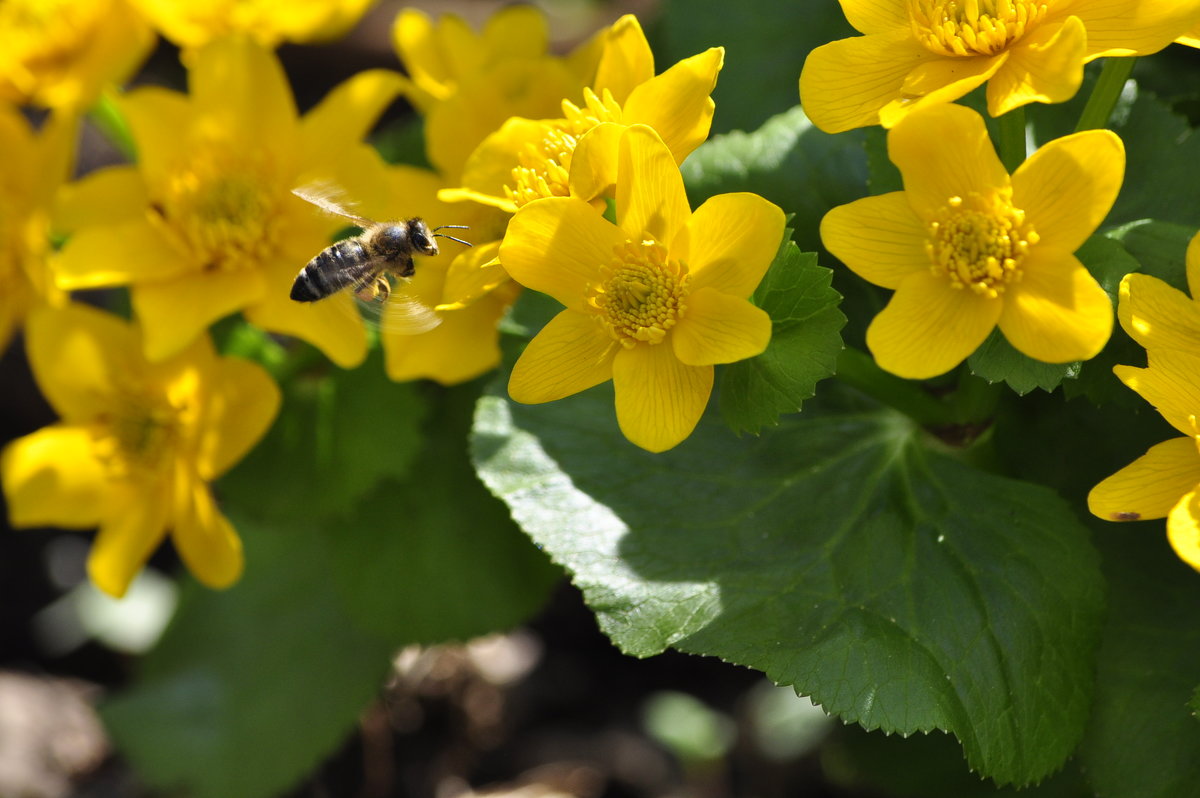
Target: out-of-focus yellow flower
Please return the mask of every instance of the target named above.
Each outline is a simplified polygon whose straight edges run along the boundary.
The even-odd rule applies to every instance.
[[[165,37],[181,47],[199,47],[213,40],[232,34],[248,35],[265,47],[274,48],[282,42],[305,43],[337,38],[356,24],[374,0],[132,0],[138,8]]]
[[[715,48],[677,63],[660,76],[655,76],[653,57],[637,19],[630,14],[617,22],[609,32],[594,88],[585,89],[583,107],[563,99],[561,118],[537,120],[516,117],[508,120],[500,129],[486,138],[469,158],[463,171],[462,188],[442,193],[450,200],[471,200],[491,205],[510,213],[530,201],[551,196],[567,196],[572,154],[581,137],[601,124],[608,123],[600,133],[615,152],[623,127],[641,123],[657,130],[679,164],[708,136],[714,108],[711,94],[723,63],[723,48]],[[612,185],[614,175],[594,175],[589,182],[598,191]],[[597,165],[615,165],[616,157],[597,160]]]
[[[412,79],[406,95],[426,117],[425,123],[428,159],[447,180],[457,184],[464,162],[477,145],[511,116],[538,118],[557,114],[563,98],[582,99],[582,91],[595,75],[605,31],[564,58],[547,54],[548,32],[543,13],[530,6],[513,5],[501,9],[487,23],[481,34],[475,34],[463,20],[453,15],[443,15],[436,23],[422,11],[407,9],[398,14],[393,31],[397,52]]]
[[[0,99],[20,104],[34,104],[48,107],[82,109],[90,105],[106,83],[120,83],[137,68],[148,54],[154,40],[150,27],[122,0],[4,0],[0,9]]]
[[[1147,350],[1148,368],[1118,366],[1113,369],[1120,379],[1154,406],[1183,437],[1168,440],[1151,447],[1147,453],[1094,487],[1088,497],[1089,511],[1110,522],[1167,518],[1168,539],[1180,558],[1200,571],[1200,428],[1197,423],[1200,410],[1200,306],[1194,298],[1200,294],[1200,235],[1189,246],[1187,261],[1188,281],[1192,299],[1155,277],[1135,273],[1125,276],[1121,285],[1118,316],[1124,330]]]
[[[809,118],[821,129],[831,133],[879,123],[889,128],[917,108],[958,99],[986,82],[989,113],[995,117],[1032,102],[1055,103],[1069,100],[1080,87],[1084,64],[1099,57],[1145,55],[1164,48],[1200,19],[1200,0],[1112,0],[1108,2],[1076,2],[1072,0],[840,0],[845,17],[863,36],[844,39],[818,47],[808,56],[800,78],[800,99]]]
[[[928,378],[950,370],[972,353],[998,325],[1013,347],[1038,360],[1057,363],[1092,358],[1108,340],[1113,322],[1110,298],[1073,254],[1102,222],[1116,198],[1124,173],[1124,149],[1119,137],[1108,131],[1087,131],[1048,142],[1009,176],[993,150],[981,115],[962,106],[942,104],[909,115],[888,136],[889,157],[902,172],[905,190],[866,198],[832,209],[821,222],[821,237],[827,248],[862,278],[896,292],[868,329],[867,342],[880,367],[905,378]]]
[[[269,428],[280,403],[280,392],[265,371],[251,362],[216,356],[206,335],[172,358],[151,365],[142,358],[138,330],[114,316],[77,304],[60,310],[40,309],[31,316],[27,329],[28,356],[39,386],[62,420],[10,443],[0,456],[0,473],[13,527],[59,526],[69,528],[100,527],[88,559],[88,573],[99,589],[119,598],[168,531],[183,561],[200,582],[218,589],[236,582],[243,568],[242,546],[233,527],[217,508],[208,485],[244,456]]]
[[[58,111],[47,118],[40,131],[34,132],[21,114],[11,107],[0,104],[0,152],[4,153],[4,165],[0,170],[0,353],[6,348],[14,331],[21,325],[30,310],[42,304],[60,305],[65,297],[55,286],[47,262],[50,245],[50,211],[56,192],[68,177],[72,167],[75,137],[78,127],[76,115]]]
[[[189,72],[190,96],[156,88],[138,89],[120,100],[139,150],[138,164],[101,170],[82,181],[64,200],[60,222],[74,233],[55,262],[59,285],[68,290],[129,283],[135,312],[142,324],[147,357],[158,361],[184,348],[213,321],[238,310],[264,329],[294,335],[315,344],[340,366],[354,366],[366,356],[366,334],[346,294],[313,303],[296,303],[289,298],[291,285],[300,269],[346,224],[289,193],[292,188],[317,181],[333,181],[367,212],[383,189],[383,161],[362,140],[379,114],[400,91],[401,76],[381,69],[360,73],[337,88],[303,118],[298,117],[286,78],[275,56],[246,39],[220,40],[196,51]]]
[[[713,365],[752,357],[764,351],[771,334],[770,317],[748,300],[775,256],[784,232],[784,213],[755,194],[719,194],[691,212],[674,155],[651,128],[637,124],[622,131],[618,146],[616,224],[610,223],[579,196],[549,198],[523,206],[512,218],[499,255],[507,270],[520,284],[548,294],[566,306],[529,344],[515,365],[509,384],[510,396],[521,403],[541,403],[561,398],[613,379],[619,425],[629,441],[656,453],[673,447],[689,436],[706,406],[713,382]],[[577,153],[575,173],[608,172],[611,167],[588,160],[611,158],[609,147],[586,147],[586,138]]]

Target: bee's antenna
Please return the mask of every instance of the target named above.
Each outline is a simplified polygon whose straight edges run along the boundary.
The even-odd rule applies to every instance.
[[[432,231],[432,235],[436,237],[442,237],[469,247],[473,246],[470,242],[451,236],[439,233],[438,231],[444,229],[469,229],[469,227],[464,225],[442,225],[437,227]]]

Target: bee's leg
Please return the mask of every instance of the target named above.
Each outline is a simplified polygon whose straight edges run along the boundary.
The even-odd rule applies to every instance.
[[[385,301],[390,297],[391,285],[383,273],[376,275],[372,288],[373,295],[372,298],[381,302]]]
[[[414,273],[415,269],[413,260],[411,256],[403,256],[393,268],[396,274],[404,278],[410,278]]]

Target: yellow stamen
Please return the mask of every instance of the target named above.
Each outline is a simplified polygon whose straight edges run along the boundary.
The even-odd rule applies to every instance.
[[[689,279],[686,266],[667,257],[666,248],[653,240],[639,242],[629,241],[615,248],[612,262],[602,269],[602,281],[589,287],[587,304],[596,311],[598,320],[614,339],[627,348],[632,348],[640,343],[661,344],[668,332],[685,313]]]
[[[1007,284],[1022,279],[1021,263],[1031,247],[1039,240],[1036,232],[1025,220],[1025,211],[1013,207],[1006,197],[998,195],[987,197],[971,192],[967,197],[952,196],[933,222],[928,225],[929,236],[926,246],[934,275],[947,277],[955,288],[968,288],[973,292],[995,298],[1004,292]]]
[[[1048,3],[1035,0],[908,0],[909,14],[914,35],[930,52],[947,56],[989,56],[1004,51],[1038,24],[1048,13]]]
[[[620,119],[621,110],[609,91],[605,90],[602,100],[590,89],[585,89],[585,103],[583,109],[566,100],[563,101],[564,118],[546,123],[542,141],[526,143],[518,156],[518,166],[512,170],[512,184],[505,186],[506,197],[518,207],[540,198],[569,196],[568,179],[572,156],[580,138],[599,123]]]

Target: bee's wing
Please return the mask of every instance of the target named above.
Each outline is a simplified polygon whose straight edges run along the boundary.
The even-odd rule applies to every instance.
[[[350,211],[350,202],[343,200],[344,192],[333,183],[322,181],[308,184],[291,189],[293,194],[318,208],[329,215],[341,216],[352,221],[360,227],[366,228],[376,224],[371,220],[360,216]]]

